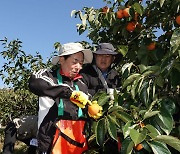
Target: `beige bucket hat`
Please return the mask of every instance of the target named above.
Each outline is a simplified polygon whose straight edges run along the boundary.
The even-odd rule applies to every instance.
[[[52,58],[52,64],[55,65],[59,63],[59,57],[63,56],[68,55],[74,54],[79,52],[83,52],[84,56],[84,64],[89,63],[91,63],[93,58],[93,54],[91,50],[87,49],[84,49],[82,45],[83,44],[77,43],[70,42],[70,43],[63,44],[61,47],[60,52],[59,50],[59,55]]]

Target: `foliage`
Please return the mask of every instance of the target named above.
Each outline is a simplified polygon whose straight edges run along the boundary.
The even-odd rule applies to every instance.
[[[8,121],[13,119],[17,117],[19,117],[25,115],[33,115],[37,114],[37,96],[34,95],[27,90],[21,89],[23,90],[18,90],[14,91],[13,89],[1,89],[0,92],[0,104],[1,108],[0,113],[0,117],[2,125],[5,125]]]
[[[25,51],[21,50],[22,46],[22,42],[18,39],[8,42],[7,38],[3,39],[5,40],[1,40],[2,44],[4,47],[4,51],[1,51],[0,54],[6,61],[0,70],[0,75],[3,80],[5,85],[9,86],[9,88],[5,89],[5,88],[0,90],[0,104],[1,108],[0,115],[1,122],[5,125],[9,120],[11,120],[16,117],[23,115],[37,114],[37,96],[28,91],[28,80],[32,72],[36,70],[50,66],[50,58],[47,62],[43,62],[43,60],[42,56],[38,53],[34,56],[30,54],[27,55]],[[57,44],[54,45],[57,46]]]
[[[2,68],[0,71],[1,74],[0,74],[3,80],[6,85],[10,85],[10,87],[13,87],[16,91],[17,87],[19,89],[28,89],[28,81],[29,77],[32,72],[46,67],[50,65],[50,60],[46,61],[48,62],[43,62],[43,59],[41,55],[37,52],[35,56],[34,56],[30,54],[27,55],[22,49],[21,51],[22,46],[22,42],[19,39],[8,42],[7,38],[3,39],[5,40],[1,40],[2,44],[3,45],[5,50],[0,52],[1,55],[6,61],[2,67]]]
[[[122,88],[120,92],[115,92],[115,100],[109,100],[107,93],[99,93],[95,98],[99,100],[98,103],[103,106],[104,114],[102,118],[94,122],[93,133],[90,139],[91,146],[97,152],[99,148],[103,148],[106,153],[106,142],[111,139],[116,140],[120,137],[122,142],[121,153],[136,153],[140,152],[144,153],[150,152],[157,153],[178,153],[180,144],[180,124],[179,114],[180,104],[180,94],[179,90],[180,86],[180,71],[179,67],[180,61],[180,29],[175,20],[179,14],[180,2],[177,0],[161,0],[157,1],[151,0],[120,0],[112,1],[103,0],[107,3],[105,7],[98,9],[84,7],[81,11],[72,10],[72,15],[81,19],[82,23],[77,25],[77,29],[80,35],[87,30],[89,39],[92,40],[94,46],[102,42],[108,42],[112,43],[123,57],[119,64],[118,70],[122,77]],[[124,10],[125,8],[129,8],[129,17],[119,17],[116,13],[120,10]],[[127,27],[128,23],[133,23],[136,29],[131,28],[131,32]],[[140,143],[144,147],[139,152],[136,148]],[[153,42],[154,47],[150,48],[148,46]],[[93,144],[95,139],[97,145]]]

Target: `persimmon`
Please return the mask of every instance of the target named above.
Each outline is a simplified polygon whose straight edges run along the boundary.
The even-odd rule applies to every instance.
[[[133,32],[136,27],[136,23],[134,22],[128,22],[128,24],[126,26],[126,30],[130,32]]]
[[[93,116],[98,114],[100,110],[100,109],[98,104],[93,104],[89,106],[88,105],[88,110],[89,114],[91,114]]]
[[[176,16],[176,22],[179,26],[180,24],[180,15]]]
[[[135,146],[135,149],[139,151],[142,149],[143,149],[143,145],[141,144],[137,144],[139,145]]]
[[[109,8],[106,6],[102,8],[102,12],[104,13],[108,13],[109,12]]]
[[[126,18],[130,16],[129,12],[129,8],[125,8],[124,10],[123,8],[123,14],[125,18],[126,16]]]
[[[156,42],[151,42],[147,47],[147,49],[151,51],[155,49],[156,45]]]
[[[118,20],[119,19],[120,19],[124,17],[123,12],[123,10],[121,9],[116,12]]]

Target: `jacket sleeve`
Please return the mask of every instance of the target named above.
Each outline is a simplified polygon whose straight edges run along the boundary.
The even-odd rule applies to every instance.
[[[39,96],[48,96],[55,99],[55,98],[59,97],[64,98],[69,98],[71,95],[73,90],[68,86],[70,85],[65,84],[59,85],[53,81],[53,77],[51,73],[48,71],[44,69],[41,70],[32,74],[29,80],[29,87],[30,91]]]

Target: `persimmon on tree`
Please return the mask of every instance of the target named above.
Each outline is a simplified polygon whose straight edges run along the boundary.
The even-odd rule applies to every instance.
[[[123,10],[121,9],[116,12],[117,16],[118,19],[122,19],[124,17]]]
[[[176,22],[179,26],[180,24],[180,15],[176,16]]]
[[[156,45],[156,42],[151,42],[151,43],[147,45],[147,49],[151,51],[155,49]]]

